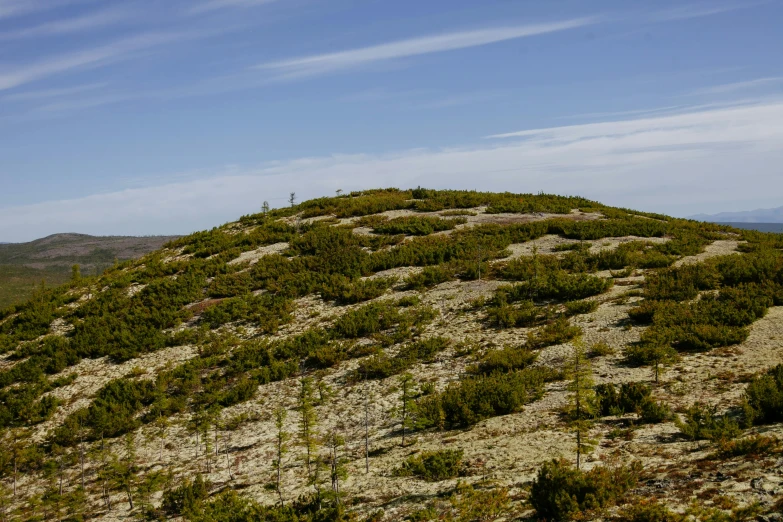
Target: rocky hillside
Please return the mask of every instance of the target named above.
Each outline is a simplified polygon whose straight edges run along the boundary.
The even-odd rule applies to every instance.
[[[0,517],[9,520],[129,520],[262,521],[530,520],[727,521],[780,519],[783,467],[783,252],[783,237],[614,208],[580,198],[540,195],[387,189],[314,200],[257,215],[170,242],[160,250],[59,288],[45,290],[0,315],[0,424],[2,428]]]
[[[113,264],[115,260],[125,260],[134,259],[159,248],[177,237],[156,236],[152,237],[110,236],[99,237],[82,234],[65,233],[53,235],[26,243],[0,243],[0,309],[13,304],[23,302],[31,296],[35,286],[40,285],[42,281],[48,285],[59,285],[69,280],[71,276],[71,269],[74,264],[79,264],[84,274],[96,274]]]

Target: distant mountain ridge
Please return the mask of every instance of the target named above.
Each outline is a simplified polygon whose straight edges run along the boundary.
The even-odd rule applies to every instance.
[[[775,208],[767,209],[758,209],[750,211],[732,212],[725,212],[714,214],[699,214],[690,216],[690,219],[713,222],[752,223],[783,223],[783,206]]]
[[[0,309],[11,304],[23,301],[32,295],[33,287],[44,281],[46,285],[57,285],[66,282],[70,277],[72,265],[79,264],[83,274],[95,274],[112,265],[115,260],[135,259],[161,247],[179,236],[153,236],[145,237],[123,236],[96,236],[74,233],[55,234],[26,243],[0,243]]]

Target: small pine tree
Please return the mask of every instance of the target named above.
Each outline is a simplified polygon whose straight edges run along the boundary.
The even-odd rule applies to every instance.
[[[262,211],[264,218],[266,218],[269,212],[270,208],[268,201],[264,201],[262,205]]]
[[[280,505],[284,506],[284,501],[281,482],[282,476],[282,462],[284,455],[288,452],[287,443],[290,435],[284,429],[284,423],[288,412],[282,407],[278,407],[274,412],[276,431],[276,458],[273,462],[276,472],[276,488],[280,501]]]
[[[567,390],[571,391],[569,414],[571,428],[576,435],[576,467],[580,470],[582,454],[592,449],[592,442],[587,437],[587,433],[595,416],[596,408],[596,402],[590,360],[586,357],[584,343],[580,338],[573,342],[574,349],[573,354],[568,362],[566,373],[570,379]]]
[[[341,498],[340,481],[346,479],[347,475],[347,471],[345,465],[345,459],[340,456],[340,452],[345,444],[345,439],[334,431],[331,431],[327,437],[327,441],[329,448],[329,463],[332,493],[336,505],[341,503]]]
[[[0,483],[0,522],[8,522],[9,511],[12,504],[12,491],[7,487],[4,484]]]
[[[649,350],[648,357],[653,370],[653,374],[656,385],[660,384],[660,377],[665,371],[668,365],[677,360],[678,355],[675,349],[668,345],[656,345]]]
[[[369,410],[369,405],[371,398],[367,383],[366,376],[365,377],[364,398],[364,439],[365,461],[366,474],[369,474],[369,438],[370,430],[369,423],[370,419]]]
[[[134,510],[134,501],[133,497],[138,477],[136,447],[134,434],[132,432],[125,435],[125,445],[123,458],[119,459],[114,456],[112,464],[112,472],[113,484],[116,489],[125,491],[130,509]]]
[[[327,382],[325,382],[323,378],[324,376],[323,372],[316,372],[315,384],[318,394],[318,405],[322,405],[326,403],[334,394],[332,389]]]
[[[296,200],[296,194],[295,192],[291,192],[289,196],[289,203],[292,208],[295,204]]]
[[[318,447],[317,422],[315,407],[315,402],[313,386],[313,382],[311,378],[302,376],[300,380],[300,391],[298,399],[298,407],[300,414],[300,428],[299,432],[300,444],[305,450],[305,462],[308,472],[308,476],[312,475],[312,466],[313,458]]]
[[[80,267],[78,264],[74,264],[71,268],[71,279],[72,283],[77,283],[81,280],[81,276]]]
[[[409,373],[404,373],[399,377],[399,381],[401,389],[400,417],[402,430],[402,435],[401,446],[405,446],[406,429],[412,426],[412,411],[414,406],[413,395],[414,381],[413,376]]]

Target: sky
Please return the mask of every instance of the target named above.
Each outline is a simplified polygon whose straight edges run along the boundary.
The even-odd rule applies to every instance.
[[[783,206],[783,0],[701,1],[501,0],[0,0],[0,241],[26,241],[57,232],[134,235],[181,234],[213,227],[259,210],[264,200],[274,207],[285,205],[291,191],[301,200],[342,191],[395,186],[579,195],[613,205],[680,216]]]

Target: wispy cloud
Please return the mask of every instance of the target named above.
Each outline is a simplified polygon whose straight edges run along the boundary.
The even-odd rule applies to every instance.
[[[507,95],[508,91],[498,90],[488,90],[459,93],[453,93],[431,89],[398,90],[394,91],[382,88],[375,88],[354,93],[341,97],[339,101],[349,103],[361,103],[390,102],[402,108],[415,109],[438,109],[485,102]]]
[[[107,45],[93,49],[84,50],[52,58],[35,63],[14,68],[0,68],[0,91],[10,89],[51,76],[75,70],[101,66],[124,59],[136,52],[159,45],[194,37],[195,35],[187,33],[156,33],[154,34],[145,34],[123,39]]]
[[[68,5],[85,3],[93,0],[0,0],[0,19],[9,18],[26,15],[33,13],[46,11],[56,9]]]
[[[695,90],[687,94],[692,95],[710,95],[730,93],[745,90],[753,89],[772,84],[779,84],[783,83],[783,76],[777,76],[775,77],[767,77],[744,81],[722,84]]]
[[[376,62],[480,46],[516,39],[577,28],[596,23],[598,19],[594,17],[567,20],[552,23],[499,27],[426,36],[331,53],[314,55],[264,63],[256,66],[257,69],[269,70],[277,73],[283,78],[291,78],[328,73],[358,67]]]
[[[25,28],[17,29],[12,31],[0,32],[0,40],[6,40],[27,38],[34,37],[45,37],[70,33],[81,32],[111,25],[119,22],[128,18],[130,13],[126,8],[116,8],[82,15],[71,18],[57,20]]]
[[[752,126],[760,121],[767,122],[768,117],[762,113],[767,110],[783,118],[783,107],[783,103],[770,103],[751,106],[744,105],[655,117],[524,130],[486,136],[486,139],[500,139],[521,138],[551,143],[560,142],[574,142],[588,138],[608,138],[621,137],[638,141],[638,137],[644,137],[649,142],[650,136],[670,132],[687,134],[687,139],[680,144],[710,143],[723,140],[723,131],[733,131],[733,128],[712,127],[710,123],[717,122],[724,123],[733,121],[736,128]],[[783,119],[774,127],[775,131],[783,131]],[[676,142],[658,144],[672,147]]]
[[[665,10],[654,13],[651,17],[653,21],[674,21],[705,17],[757,6],[763,2],[744,1],[740,3],[721,3],[717,2],[694,4],[688,4]]]
[[[54,98],[66,97],[81,94],[85,92],[93,91],[107,86],[107,83],[92,83],[61,88],[36,90],[5,95],[2,99],[8,101],[37,101]]]
[[[381,186],[452,188],[579,194],[608,203],[685,215],[736,206],[740,200],[749,208],[771,206],[770,195],[783,192],[783,181],[778,167],[783,161],[783,100],[756,105],[716,109],[657,118],[535,129],[504,135],[513,139],[440,149],[419,149],[379,155],[369,154],[337,155],[273,163],[253,168],[232,168],[185,181],[179,180],[65,201],[56,201],[0,209],[0,239],[25,240],[64,230],[102,234],[111,233],[136,234],[188,232],[237,218],[241,214],[258,210],[258,200],[281,201],[293,189],[302,198],[333,194],[335,189],[353,190]]]
[[[276,0],[210,0],[196,4],[189,9],[187,13],[194,14],[199,14],[206,13],[222,9],[231,8],[251,7],[275,2]]]

